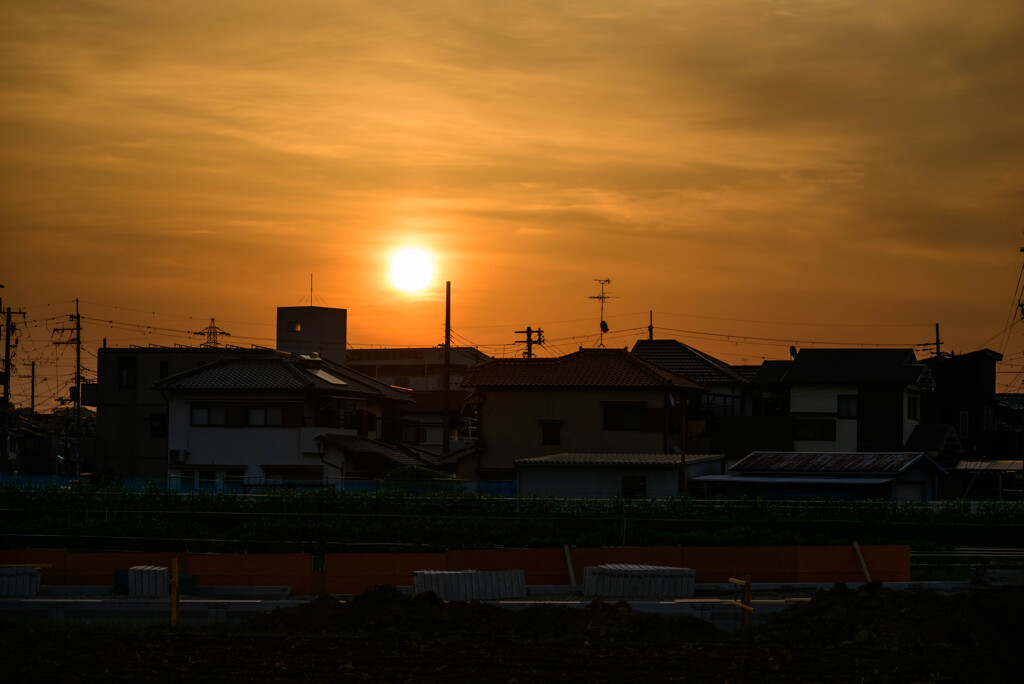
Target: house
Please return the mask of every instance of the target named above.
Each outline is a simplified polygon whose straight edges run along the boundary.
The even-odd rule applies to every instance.
[[[924,453],[902,452],[856,453],[780,452],[754,452],[731,467],[725,475],[703,475],[690,479],[691,489],[706,498],[725,499],[752,497],[775,499],[807,499],[820,498],[928,501],[936,497],[938,478],[948,472]]]
[[[448,368],[449,386],[445,393],[445,350],[443,346],[412,348],[369,348],[348,350],[347,365],[387,384],[412,389],[415,402],[406,412],[402,430],[402,441],[438,455],[442,453],[445,408],[446,402],[449,415],[449,450],[454,451],[464,448],[474,437],[468,426],[460,421],[461,409],[470,392],[459,384],[470,368],[490,360],[489,356],[472,347],[450,347]]]
[[[997,401],[995,392],[996,384],[996,367],[1003,357],[997,352],[988,348],[965,354],[944,354],[926,359],[922,362],[930,369],[935,383],[935,391],[929,398],[927,410],[932,422],[952,425],[966,454],[973,459],[996,458],[1006,453],[997,435],[996,423]]]
[[[476,421],[477,441],[471,446],[442,458],[464,480],[514,480],[516,459],[564,453],[617,454],[680,454],[684,452],[686,406],[696,404],[705,389],[701,384],[651,364],[623,349],[581,349],[577,352],[556,358],[495,359],[469,370],[461,384],[473,391],[465,404],[471,419]]]
[[[155,384],[160,380],[228,358],[264,357],[269,350],[258,349],[195,347],[140,347],[118,348],[105,346],[97,351],[97,381],[83,386],[82,404],[96,409],[95,461],[92,465],[94,472],[115,477],[164,481],[167,476],[167,400]]]
[[[780,382],[788,389],[788,409],[792,423],[794,452],[877,452],[902,450],[913,431],[922,421],[922,394],[933,392],[935,385],[929,367],[918,362],[912,349],[801,349],[786,368]]]
[[[354,370],[318,356],[270,354],[259,357],[227,358],[159,381],[156,386],[167,396],[169,477],[187,489],[194,484],[236,485],[253,480],[281,483],[310,482],[326,483],[331,479],[358,476],[375,477],[398,465],[428,463],[393,445],[398,441],[403,407],[413,402],[408,392],[387,385]]]
[[[761,420],[760,404],[761,394],[759,387],[752,381],[761,367],[751,366],[732,366],[678,340],[649,340],[636,341],[632,353],[655,365],[703,384],[708,390],[688,416],[688,450],[704,453],[722,453],[732,460],[737,460],[755,448],[785,447],[789,445],[777,439],[767,441],[772,423]],[[787,431],[783,439],[790,438]],[[757,440],[750,440],[756,434]]]
[[[679,473],[684,457],[679,454],[652,453],[612,454],[561,453],[545,456],[516,459],[517,490],[520,495],[548,496],[570,498],[624,498],[629,499],[664,498],[680,494],[680,480]],[[725,457],[721,455],[685,454],[685,461],[685,482],[696,476],[723,473]]]

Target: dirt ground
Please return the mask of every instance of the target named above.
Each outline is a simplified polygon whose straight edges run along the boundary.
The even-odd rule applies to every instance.
[[[778,614],[768,624],[729,635],[696,618],[650,614],[631,610],[626,604],[597,602],[584,609],[542,605],[517,612],[479,603],[444,603],[431,594],[410,598],[387,586],[344,603],[322,596],[299,608],[282,609],[260,616],[239,627],[182,631],[3,624],[0,633],[5,682],[277,682],[342,681],[365,682],[706,682],[738,684],[748,682],[1019,682],[1024,589],[982,590],[948,595],[867,585],[855,591],[839,586]]]

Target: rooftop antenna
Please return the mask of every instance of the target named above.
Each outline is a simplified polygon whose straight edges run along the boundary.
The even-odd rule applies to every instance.
[[[314,304],[313,285],[313,273],[311,273],[310,276],[310,304],[311,308]]]
[[[209,327],[191,334],[196,335],[206,335],[206,342],[199,346],[209,348],[215,348],[220,346],[219,340],[219,336],[229,336],[231,334],[215,326],[215,319],[211,317]]]
[[[606,300],[613,297],[605,293],[605,286],[611,283],[611,279],[593,279],[601,285],[601,291],[599,295],[590,296],[589,299],[596,299],[600,301],[600,332],[598,348],[604,348],[603,339],[604,333],[608,332],[609,328],[604,318],[604,304]]]

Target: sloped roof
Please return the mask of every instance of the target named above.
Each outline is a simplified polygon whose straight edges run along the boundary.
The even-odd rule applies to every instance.
[[[929,374],[929,369],[923,364],[918,364],[913,349],[851,349],[828,348],[824,349],[801,349],[790,364],[783,377],[783,382],[790,383],[894,384],[916,384]]]
[[[955,454],[963,454],[964,450],[955,429],[951,425],[945,424],[920,424],[915,426],[905,446],[908,451],[918,452],[925,451],[947,452]]]
[[[324,359],[301,356],[285,356],[276,355],[257,358],[226,358],[164,379],[156,383],[158,388],[169,391],[325,391],[352,396],[378,396],[399,401],[411,401],[409,394],[340,364]]]
[[[622,349],[583,349],[563,357],[534,359],[496,359],[482,364],[470,370],[464,377],[461,384],[465,387],[572,387],[581,388],[600,387],[633,388],[672,386],[684,389],[703,390],[704,386],[692,380],[654,365]]]
[[[906,470],[916,463],[924,462],[944,473],[944,469],[924,453],[918,452],[845,452],[839,453],[754,451],[729,468],[730,472],[746,474],[870,474],[899,473]]]
[[[602,466],[606,467],[621,466],[676,467],[680,465],[680,454],[652,453],[561,453],[549,455],[516,459],[514,463],[518,465],[541,466]],[[686,454],[686,463],[692,463],[724,459],[725,455],[715,454]]]
[[[751,383],[767,385],[778,384],[782,382],[793,360],[765,360],[751,378]]]
[[[341,451],[347,454],[366,456],[371,456],[387,460],[398,465],[421,466],[431,466],[436,463],[425,457],[417,457],[395,446],[380,441],[358,436],[333,434],[325,434],[318,437],[319,440],[336,447]]]
[[[715,358],[677,340],[639,340],[634,345],[632,353],[647,361],[660,367],[704,384],[721,383],[747,383],[746,378],[734,370],[727,364]]]

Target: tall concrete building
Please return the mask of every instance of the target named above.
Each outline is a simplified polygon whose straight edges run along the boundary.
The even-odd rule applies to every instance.
[[[322,357],[338,363],[346,363],[347,329],[347,310],[343,309],[313,306],[277,307],[277,324],[276,349],[294,354],[318,354]]]

